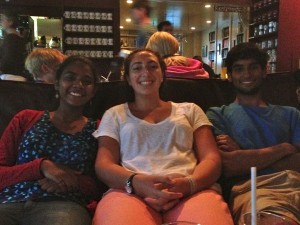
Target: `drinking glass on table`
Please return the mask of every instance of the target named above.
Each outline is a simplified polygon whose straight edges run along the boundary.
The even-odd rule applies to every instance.
[[[279,215],[269,212],[258,212],[257,215],[257,221],[256,225],[298,225],[296,222],[289,218],[284,216]],[[249,212],[250,213],[245,213],[243,216],[243,223],[240,225],[251,225],[251,213]]]
[[[201,225],[201,224],[193,222],[185,221],[173,221],[175,222],[170,222],[164,223],[161,225]]]

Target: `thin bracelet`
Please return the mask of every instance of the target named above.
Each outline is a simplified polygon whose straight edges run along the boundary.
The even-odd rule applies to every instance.
[[[196,193],[197,189],[197,187],[196,183],[194,179],[190,174],[188,177],[187,175],[188,182],[189,180],[190,188],[190,193],[192,196],[192,194]]]

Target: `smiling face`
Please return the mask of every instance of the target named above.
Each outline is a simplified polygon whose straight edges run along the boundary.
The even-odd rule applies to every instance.
[[[127,78],[129,85],[131,85],[136,95],[139,94],[144,95],[155,94],[159,94],[159,89],[163,80],[163,74],[162,69],[160,65],[159,59],[152,52],[146,51],[140,51],[133,56],[129,66],[129,75]]]
[[[63,70],[59,80],[56,83],[56,89],[59,93],[60,97],[60,104],[66,104],[66,105],[79,107],[83,106],[94,96],[95,92],[95,77],[92,70],[89,65],[79,61],[74,61],[76,62],[71,63]]]
[[[266,68],[262,68],[262,67],[256,60],[252,59],[241,59],[243,60],[238,60],[234,62],[232,67],[232,71],[229,75],[229,79],[233,84],[238,94],[249,95],[253,95],[258,93],[261,89],[261,87],[263,83],[263,81],[266,76]]]

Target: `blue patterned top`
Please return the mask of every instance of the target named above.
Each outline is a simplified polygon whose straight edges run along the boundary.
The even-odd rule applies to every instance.
[[[97,149],[97,140],[92,136],[92,132],[96,129],[97,123],[90,119],[81,132],[74,134],[67,134],[57,129],[50,120],[49,112],[46,111],[41,117],[25,134],[19,146],[19,153],[16,164],[23,164],[39,158],[46,158],[54,162],[67,166],[72,169],[82,172],[82,174],[94,176],[94,165]],[[74,201],[83,204],[85,204],[90,200],[80,192],[64,193],[49,193],[41,189],[37,181],[26,181],[7,187],[0,192],[0,203],[21,202],[29,200],[55,198],[64,199]]]

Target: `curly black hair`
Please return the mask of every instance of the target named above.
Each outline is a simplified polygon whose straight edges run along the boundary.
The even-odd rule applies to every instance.
[[[242,43],[235,46],[228,52],[226,60],[226,65],[228,73],[231,73],[232,71],[233,64],[237,61],[243,59],[253,59],[257,61],[260,65],[262,68],[266,68],[269,58],[269,54],[268,56],[267,52],[262,49],[259,48],[256,44],[247,42],[246,43]]]

